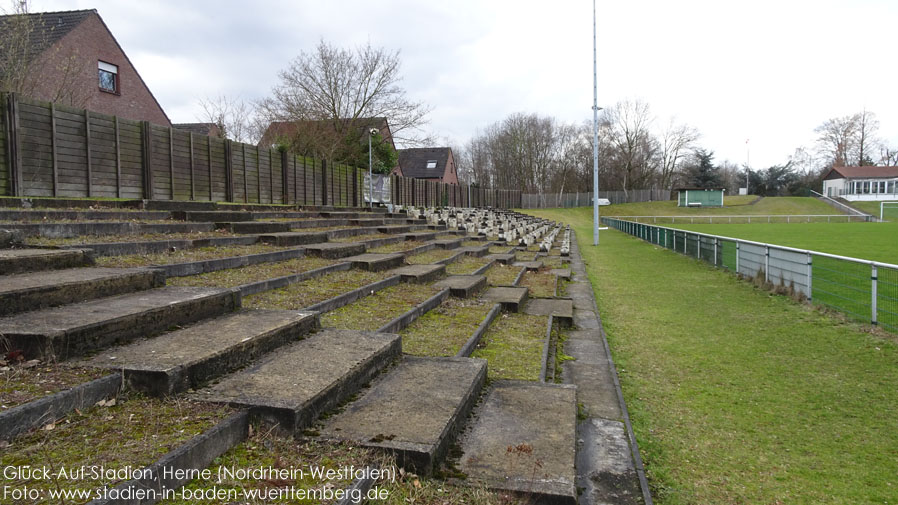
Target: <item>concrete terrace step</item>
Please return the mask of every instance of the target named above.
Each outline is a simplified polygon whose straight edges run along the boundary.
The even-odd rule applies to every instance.
[[[16,223],[4,224],[2,228],[21,231],[25,236],[36,236],[54,238],[68,238],[86,235],[126,235],[150,233],[191,233],[212,231],[215,226],[211,223],[192,223],[178,222],[156,223],[124,222],[40,222],[36,223]]]
[[[328,242],[328,232],[288,232],[264,234],[260,235],[259,240],[263,243],[279,246],[294,246]]]
[[[569,385],[556,385],[519,381],[496,381],[482,403],[475,412],[473,424],[461,440],[462,455],[458,468],[467,475],[468,480],[482,483],[492,489],[507,490],[525,494],[540,502],[546,501],[575,504],[577,499],[575,483],[576,430],[577,414],[576,387]]]
[[[234,370],[278,347],[299,338],[318,327],[318,314],[314,312],[271,310],[245,310],[226,315],[156,337],[122,347],[110,349],[88,360],[87,365],[123,371],[131,387],[155,395],[169,395],[197,387],[204,382]]]
[[[401,355],[401,340],[398,335],[370,332],[326,329],[283,348],[246,369],[226,377],[220,382],[196,393],[197,399],[251,408],[253,414],[269,422],[276,423],[283,431],[294,432],[308,426],[324,412],[338,405],[369,381],[384,367]]]
[[[79,249],[58,250],[54,249],[0,249],[0,275],[6,275],[27,272],[64,269],[92,265],[93,261],[90,251]]]
[[[433,281],[444,275],[446,266],[442,264],[421,264],[419,265],[409,265],[397,268],[391,273],[401,276],[403,282],[426,283]]]
[[[324,439],[351,441],[363,446],[386,449],[398,455],[399,464],[418,473],[429,474],[446,453],[450,444],[476,401],[486,377],[486,361],[467,358],[427,358],[406,356],[397,367],[375,381],[360,399],[352,403],[341,413],[327,420],[319,433]]]
[[[58,220],[62,219],[87,221],[92,220],[128,221],[135,220],[164,220],[170,218],[170,213],[166,211],[132,211],[110,210],[18,210],[0,209],[0,220],[7,221],[23,221]]]
[[[190,210],[186,211],[176,210],[171,213],[173,219],[184,221],[203,222],[230,222],[253,221],[253,216],[251,212],[239,211],[223,211],[201,210]]]
[[[439,289],[449,288],[452,296],[460,298],[468,298],[478,293],[485,288],[487,284],[487,278],[483,275],[454,275],[436,283],[434,286]]]
[[[93,268],[89,267],[24,273],[0,277],[0,316],[61,305],[159,287],[165,285],[165,276],[162,271],[142,268]]]
[[[528,288],[524,287],[492,287],[486,291],[482,298],[496,303],[500,303],[504,310],[512,312],[519,312],[522,306],[528,298],[529,294]]]
[[[557,298],[552,299],[544,298],[532,298],[525,304],[523,312],[530,315],[547,316],[552,316],[560,321],[563,326],[570,327],[573,322],[573,303],[571,299]]]
[[[403,264],[404,255],[400,253],[365,253],[359,255],[343,258],[343,260],[352,263],[353,267],[368,271],[380,271],[395,268]]]
[[[164,287],[146,291],[95,300],[77,304],[28,312],[0,318],[0,333],[7,339],[9,348],[22,350],[28,358],[35,357],[65,359],[98,350],[139,337],[157,333],[175,325],[185,324],[232,311],[240,306],[240,296],[238,290],[188,287]]]
[[[338,259],[365,253],[366,249],[365,244],[359,243],[341,243],[337,242],[333,243],[329,242],[318,244],[311,244],[304,247],[305,253],[309,256],[315,256],[330,259]]]
[[[216,228],[228,230],[229,232],[239,234],[252,234],[271,233],[288,232],[291,230],[289,223],[279,222],[251,221],[242,221],[240,222],[216,222]]]

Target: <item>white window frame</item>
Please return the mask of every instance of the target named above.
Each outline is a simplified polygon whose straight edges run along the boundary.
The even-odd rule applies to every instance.
[[[120,91],[120,82],[118,72],[118,66],[98,59],[98,86],[103,91],[118,94]],[[114,88],[111,90],[100,85],[99,76],[100,71],[109,73],[113,75],[113,80]]]

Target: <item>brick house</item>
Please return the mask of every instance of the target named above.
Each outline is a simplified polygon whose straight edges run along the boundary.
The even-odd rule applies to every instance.
[[[412,178],[458,185],[458,179],[457,168],[451,148],[447,147],[438,147],[434,148],[414,148],[399,150],[399,168],[394,169],[394,174]]]
[[[14,47],[22,64],[18,68],[27,68],[22,74],[27,81],[27,96],[41,100],[50,101],[134,120],[146,120],[159,125],[171,126],[170,120],[96,10],[85,10],[36,13],[20,15],[0,16],[0,44]],[[9,62],[13,57],[0,60],[0,74],[10,67]],[[18,32],[21,43],[11,40]]]

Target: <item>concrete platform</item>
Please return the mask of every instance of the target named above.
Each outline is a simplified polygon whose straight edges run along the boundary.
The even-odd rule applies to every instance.
[[[573,302],[569,299],[561,299],[533,298],[528,301],[524,307],[523,312],[530,315],[549,316],[553,316],[561,321],[562,326],[569,327],[573,324]]]
[[[126,379],[133,388],[154,395],[169,395],[199,387],[202,383],[234,370],[280,346],[300,338],[318,327],[318,313],[310,312],[274,310],[245,310],[223,316],[153,338],[140,341],[127,346],[110,349],[86,361],[85,365],[124,371]]]
[[[379,226],[376,228],[378,232],[386,234],[402,234],[409,233],[413,231],[413,226],[407,225],[387,225],[383,226]]]
[[[422,264],[420,265],[408,265],[395,269],[393,273],[401,276],[403,282],[424,283],[430,282],[444,275],[446,266],[442,264]]]
[[[529,292],[528,288],[522,287],[492,287],[485,292],[482,298],[496,303],[500,303],[504,310],[512,312],[519,312],[522,306],[527,299]]]
[[[577,418],[576,387],[568,385],[556,385],[519,381],[496,381],[475,414],[475,419],[461,441],[462,456],[457,467],[467,475],[467,480],[481,483],[492,489],[512,491],[525,494],[538,502],[577,503],[575,459],[576,425]]]
[[[345,243],[334,242],[334,243],[311,244],[304,247],[306,255],[320,257],[328,259],[338,259],[365,253],[366,249],[365,244],[355,242]]]
[[[195,394],[196,399],[251,408],[252,414],[266,421],[277,424],[283,431],[294,432],[308,426],[323,413],[337,406],[367,383],[384,367],[401,355],[401,340],[398,335],[359,331],[326,329],[285,347],[243,370],[226,377],[220,382]]]
[[[468,246],[460,247],[459,250],[467,255],[477,257],[481,257],[485,256],[489,254],[489,245],[484,245],[482,246]]]
[[[579,426],[577,464],[578,468],[590,468],[595,470],[577,476],[578,486],[581,490],[582,503],[626,505],[636,505],[644,503],[638,475],[634,467],[625,425],[619,421],[591,418],[583,421]]]
[[[564,279],[570,280],[572,275],[571,269],[551,269],[550,272],[551,274]]]
[[[220,223],[229,222],[252,221],[253,217],[252,212],[238,211],[226,211],[180,210],[175,210],[171,212],[172,218],[176,220],[202,222],[215,222]]]
[[[485,256],[487,259],[495,261],[501,264],[510,264],[514,262],[516,257],[515,253],[504,253],[500,254],[489,254]]]
[[[98,268],[85,267],[61,270],[33,272],[10,275],[0,278],[0,316],[90,300],[103,297],[145,290],[163,286],[165,282],[165,276],[162,271],[143,268]]]
[[[409,233],[403,234],[403,238],[407,241],[418,241],[422,242],[427,241],[434,240],[437,234],[436,232],[416,232],[414,233]]]
[[[262,234],[259,238],[260,242],[280,246],[294,246],[321,243],[328,242],[328,236],[327,232],[282,232],[280,233]]]
[[[543,261],[523,261],[521,262],[513,262],[513,266],[525,267],[528,271],[536,271],[540,270],[543,266]]]
[[[353,267],[368,271],[381,271],[397,267],[403,264],[404,255],[400,253],[366,253],[358,255],[342,258],[346,261],[352,263]]]
[[[450,289],[450,295],[460,298],[468,298],[474,296],[485,288],[487,284],[487,278],[483,275],[453,275],[435,284],[434,287],[440,289]]]
[[[194,287],[163,287],[146,291],[95,300],[82,303],[17,314],[0,319],[0,333],[8,340],[9,348],[22,350],[27,358],[64,359],[107,348],[113,344],[126,342],[138,337],[152,335],[175,325],[185,324],[232,311],[240,306],[240,296],[238,290]]]
[[[85,266],[93,264],[92,256],[87,251],[76,249],[59,250],[55,249],[0,249],[0,275],[7,275],[16,273],[64,269]]]
[[[438,248],[445,249],[455,249],[460,247],[463,241],[462,237],[455,239],[443,239],[432,241]]]
[[[246,222],[216,222],[216,228],[221,229],[226,229],[232,233],[243,234],[278,233],[289,232],[291,228],[289,223],[283,222],[266,222],[248,221]]]
[[[396,454],[400,465],[419,474],[429,474],[447,452],[449,446],[477,399],[486,377],[486,360],[465,358],[427,358],[406,356],[400,365],[376,381],[359,400],[352,403],[341,413],[327,420],[319,433],[324,439],[350,441],[366,447],[386,449]]]

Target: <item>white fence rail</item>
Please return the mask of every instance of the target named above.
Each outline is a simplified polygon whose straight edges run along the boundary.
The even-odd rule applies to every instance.
[[[592,198],[593,192],[585,193],[564,193],[522,194],[522,207],[526,209],[535,208],[587,207],[592,206]],[[642,189],[644,190],[614,191],[599,191],[599,198],[606,198],[613,204],[666,200],[670,200],[670,191],[664,190]]]

